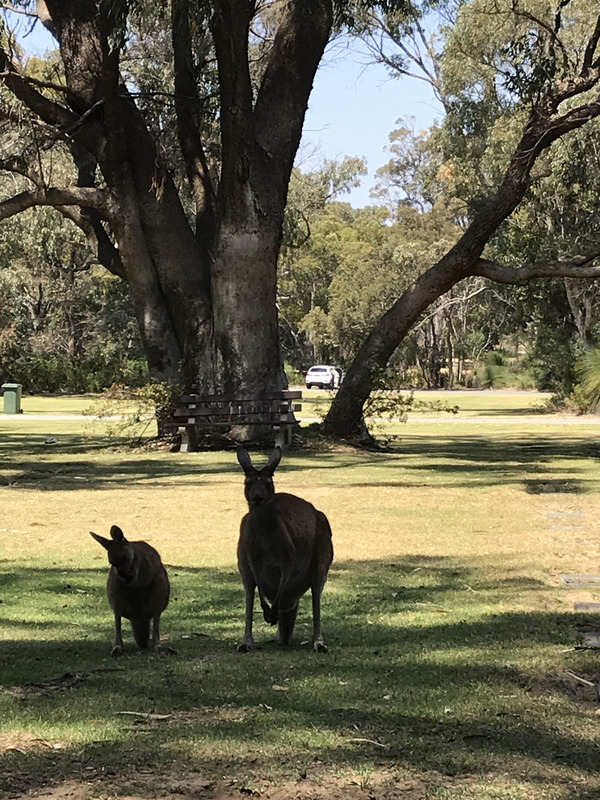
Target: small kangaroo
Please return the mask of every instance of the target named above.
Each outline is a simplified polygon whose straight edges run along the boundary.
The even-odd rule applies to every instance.
[[[310,587],[312,597],[313,625],[313,649],[317,652],[328,652],[322,636],[320,607],[322,592],[333,557],[332,534],[327,517],[310,503],[294,495],[286,493],[275,493],[273,475],[282,455],[279,446],[274,450],[265,466],[259,470],[254,467],[246,450],[240,447],[236,455],[245,475],[245,496],[250,510],[242,519],[237,553],[238,565],[246,596],[245,629],[243,639],[238,648],[238,652],[249,652],[255,645],[252,633],[255,588],[257,587],[265,621],[278,627],[278,642],[283,645],[289,644],[294,628],[300,599]]]
[[[170,585],[167,573],[159,554],[152,546],[142,541],[130,542],[126,540],[122,531],[118,526],[113,525],[110,530],[111,540],[90,531],[91,536],[107,550],[110,567],[107,583],[107,591],[109,604],[114,614],[115,626],[114,644],[110,655],[118,656],[123,653],[123,644],[121,624],[122,618],[130,619],[136,644],[141,649],[158,648],[160,639],[159,627],[161,614],[169,603]],[[150,619],[153,621],[152,638],[150,643]]]

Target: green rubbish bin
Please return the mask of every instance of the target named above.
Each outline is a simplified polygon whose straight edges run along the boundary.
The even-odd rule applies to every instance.
[[[17,414],[22,413],[21,406],[21,399],[22,385],[15,383],[6,383],[1,386],[4,394],[4,413],[9,414]]]

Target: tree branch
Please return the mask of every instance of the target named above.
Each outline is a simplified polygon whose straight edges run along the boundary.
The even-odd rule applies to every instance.
[[[302,132],[302,127],[315,74],[330,34],[333,16],[331,0],[296,0],[284,5],[257,97],[254,110],[254,131],[257,143],[262,153],[263,165],[266,174],[277,178],[277,184],[271,179],[268,183],[270,190],[276,189],[279,203],[285,204],[288,182]]]
[[[0,160],[0,169],[4,170],[11,173],[25,177],[35,186],[39,189],[43,189],[44,185],[44,181],[42,175],[29,165],[24,165],[18,162],[8,159]]]
[[[563,69],[566,69],[569,63],[568,53],[562,41],[558,35],[561,25],[560,13],[557,14],[554,27],[553,27],[529,11],[518,8],[517,3],[513,0],[512,10],[514,14],[532,22],[539,27],[546,31],[550,37],[560,50],[563,58]]]
[[[371,11],[368,16],[370,23],[379,33],[379,41],[368,31],[365,43],[378,60],[394,72],[426,82],[430,85],[436,97],[448,114],[449,104],[443,88],[443,83],[431,41],[427,37],[426,31],[421,24],[417,13],[413,15],[414,30],[405,36],[412,42],[412,49],[408,46],[403,38],[399,38],[386,22],[382,15]],[[383,36],[390,40],[419,71],[415,72],[403,68],[391,57],[385,52]]]
[[[499,283],[524,286],[534,279],[563,277],[578,278],[593,278],[600,277],[600,264],[594,262],[600,259],[600,243],[585,252],[563,261],[559,260],[532,262],[517,268],[509,267],[487,259],[481,259],[475,264],[471,274],[487,278]]]
[[[39,88],[43,88],[52,90],[61,93],[65,93],[69,91],[68,87],[63,84],[57,84],[49,81],[45,81],[31,77],[32,76],[21,75],[22,79],[27,82]],[[8,73],[5,73],[1,76],[3,77]]]
[[[524,165],[524,169],[528,174],[536,159],[544,149],[548,148],[552,143],[570,131],[578,129],[596,117],[600,116],[600,94],[596,99],[589,103],[573,108],[559,116],[551,115],[546,118],[535,109],[532,113],[521,141],[515,152],[513,161],[521,160]],[[594,81],[590,89],[600,80],[600,69],[597,69]]]
[[[100,264],[113,274],[123,279],[128,279],[119,251],[113,244],[99,220],[90,219],[89,215],[81,212],[77,206],[56,206],[56,210],[64,217],[79,227],[85,235],[89,246]]]
[[[0,9],[4,10],[9,11],[13,13],[26,16],[32,18],[38,19],[38,14],[35,12],[13,6],[13,5],[5,3],[0,3]]]
[[[61,135],[68,134],[78,138],[83,146],[93,152],[97,152],[101,144],[101,138],[99,133],[93,131],[90,125],[85,123],[84,118],[63,106],[47,98],[33,87],[31,81],[21,73],[17,66],[10,58],[4,49],[0,48],[0,76],[3,82],[16,98],[47,124],[56,128]]]
[[[200,136],[201,105],[192,67],[192,49],[189,16],[189,0],[172,0],[172,39],[174,58],[175,105],[179,141],[186,166],[186,171],[194,194],[196,206],[196,234],[206,257],[212,247],[216,228],[216,198]]]
[[[22,192],[0,203],[0,221],[35,206],[80,206],[93,208],[105,219],[109,219],[115,214],[116,210],[112,195],[108,190],[80,187],[70,187],[61,189],[57,188],[39,189]]]
[[[585,51],[582,69],[582,72],[591,69],[594,65],[594,56],[600,40],[600,16],[599,14],[594,31],[590,37]],[[598,63],[598,60],[596,60],[596,67]]]
[[[441,311],[445,311],[456,305],[467,303],[470,300],[482,293],[489,290],[488,286],[483,285],[465,295],[457,297],[452,297],[447,300],[442,301],[431,313],[422,318],[420,324],[427,322],[433,318],[437,314]]]
[[[122,278],[126,278],[126,273],[119,250],[114,246],[103,224],[100,213],[92,207],[60,206],[56,209],[66,218],[75,223],[84,233],[91,251],[95,254],[97,261],[109,271]],[[72,141],[69,144],[72,157],[77,169],[78,175],[77,187],[88,188],[96,189],[95,177],[97,165],[95,157]]]
[[[244,197],[246,186],[240,191],[240,183],[246,183],[249,176],[249,148],[252,142],[252,87],[248,59],[248,31],[255,8],[253,0],[217,0],[211,22],[211,26],[218,66],[221,108],[220,120],[223,157],[220,187],[220,197],[228,196],[228,206],[220,208],[225,218],[234,219],[240,209],[245,208]]]

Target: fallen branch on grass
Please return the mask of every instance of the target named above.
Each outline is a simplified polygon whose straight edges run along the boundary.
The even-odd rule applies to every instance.
[[[388,745],[366,738],[351,738],[346,741],[357,743],[368,743],[384,749],[388,749]]]

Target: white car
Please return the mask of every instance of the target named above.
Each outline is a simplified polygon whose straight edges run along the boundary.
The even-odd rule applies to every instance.
[[[331,389],[338,388],[341,382],[343,373],[341,369],[328,365],[317,365],[310,368],[306,374],[305,378],[306,388],[324,388]]]

